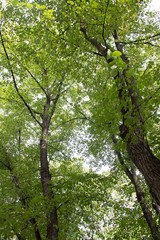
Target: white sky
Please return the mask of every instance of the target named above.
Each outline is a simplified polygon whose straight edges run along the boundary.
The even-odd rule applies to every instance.
[[[152,0],[150,6],[152,7],[150,8],[158,11],[160,11],[160,0]]]

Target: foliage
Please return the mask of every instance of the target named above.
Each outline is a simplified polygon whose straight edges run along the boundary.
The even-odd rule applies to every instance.
[[[114,151],[122,153],[125,166],[132,172],[133,165],[127,157],[125,146],[119,136],[119,127],[121,123],[121,107],[128,107],[126,98],[120,103],[118,97],[119,93],[117,89],[121,83],[114,81],[118,73],[125,70],[128,78],[136,78],[135,89],[139,90],[141,98],[139,102],[144,116],[144,125],[149,143],[155,154],[159,157],[159,113],[159,30],[158,25],[154,20],[154,16],[145,9],[149,1],[99,1],[95,0],[87,1],[26,1],[10,0],[1,10],[1,16],[0,79],[0,99],[1,103],[0,112],[0,221],[0,239],[35,239],[34,227],[36,222],[42,238],[46,240],[47,218],[54,204],[58,212],[59,240],[90,239],[139,239],[151,237],[150,231],[144,218],[136,199],[135,190],[123,171],[124,167],[119,163]],[[42,134],[42,117],[49,95],[53,104],[58,95],[58,98],[48,130],[48,155],[49,169],[51,176],[51,186],[54,196],[51,200],[43,195],[41,182],[40,151],[40,141]],[[111,37],[115,29],[119,32],[119,42],[123,43],[125,53],[129,59],[130,69],[122,59],[122,53],[116,49]],[[84,37],[86,28],[92,43],[94,38],[108,48],[107,56],[102,59],[102,52],[97,52],[93,45],[89,45]],[[158,222],[158,218],[152,206],[150,197],[142,176],[138,173],[139,181],[144,191],[146,205],[153,214],[153,222]],[[87,163],[93,158],[96,167],[107,165],[109,170],[101,174],[93,171],[84,169],[83,164],[87,157]],[[127,126],[134,126],[135,119],[128,119]],[[113,142],[113,136],[116,136],[117,146]],[[88,152],[82,153],[82,148],[87,148]],[[53,112],[50,107],[47,116]],[[78,132],[79,137],[75,136],[75,132]]]

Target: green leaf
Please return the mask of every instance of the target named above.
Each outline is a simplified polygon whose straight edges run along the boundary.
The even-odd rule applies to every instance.
[[[129,77],[133,76],[135,71],[133,70],[135,69],[131,68],[130,69],[126,71],[126,76]]]
[[[123,54],[119,51],[117,50],[112,53],[112,57],[119,57]]]
[[[18,5],[19,1],[17,0],[13,0],[12,3],[13,7],[14,6]]]
[[[26,7],[29,9],[33,7],[33,4],[29,3],[28,4],[27,2]]]
[[[118,69],[117,68],[113,68],[111,71],[111,73],[112,77],[113,77],[117,76],[118,72]]]
[[[74,2],[69,0],[66,2],[71,5],[74,5]]]

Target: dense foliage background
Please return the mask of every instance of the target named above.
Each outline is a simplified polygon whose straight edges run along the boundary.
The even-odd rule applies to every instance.
[[[159,190],[159,160],[160,156],[159,143],[159,120],[160,116],[159,103],[160,77],[159,42],[160,34],[158,13],[151,12],[149,8],[149,1],[113,0],[77,0],[73,1],[67,0],[22,1],[12,0],[1,2],[0,38],[1,42],[0,51],[0,198],[0,239],[37,240],[81,240],[122,239],[127,240],[160,239],[159,220],[160,207]],[[148,154],[143,164],[139,163],[146,152]]]

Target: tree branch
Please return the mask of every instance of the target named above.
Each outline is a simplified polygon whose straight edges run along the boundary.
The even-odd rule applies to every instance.
[[[21,203],[24,208],[28,208],[27,200],[29,197],[25,195],[20,186],[18,177],[16,176],[13,170],[14,168],[11,164],[10,156],[9,155],[6,151],[3,146],[1,146],[3,149],[3,153],[5,153],[6,161],[6,163],[5,163],[1,161],[1,162],[5,168],[9,171],[12,179],[12,183],[13,183],[17,191],[18,196]],[[33,228],[35,234],[36,240],[42,240],[40,232],[38,228],[37,222],[35,218],[36,217],[32,217],[29,221],[31,224]],[[25,224],[28,225],[28,224],[29,223]]]
[[[136,44],[140,43],[139,44],[143,43],[147,44],[150,43],[146,40],[151,40],[151,41],[159,39],[157,38],[156,37],[160,36],[160,33],[158,33],[153,35],[152,35],[145,38],[142,38],[131,41],[126,42],[124,41],[118,41],[118,43],[121,43],[126,45],[129,44],[135,44],[138,43]]]
[[[80,24],[80,30],[83,34],[86,40],[92,44],[92,46],[94,46],[102,56],[106,57],[107,55],[107,54],[109,47],[106,43],[105,45],[107,46],[105,46],[99,42],[94,38],[91,37],[87,34],[86,27],[84,27],[82,21]]]
[[[32,78],[37,84],[40,88],[45,94],[46,95],[47,95],[46,91],[39,82],[36,78],[31,72],[28,68],[23,66]]]
[[[31,108],[24,98],[20,92],[18,87],[17,84],[16,80],[11,64],[9,56],[6,48],[4,42],[1,30],[0,31],[0,36],[2,45],[6,58],[8,62],[9,67],[13,81],[15,89],[18,95],[23,102],[24,104],[27,108],[34,120],[41,126],[41,124],[35,116],[32,109]]]
[[[62,79],[59,84],[58,91],[57,95],[56,96],[53,100],[53,103],[51,111],[49,117],[49,124],[50,122],[52,117],[55,111],[57,103],[59,99],[61,94],[61,90],[64,79],[64,77],[63,75]]]

